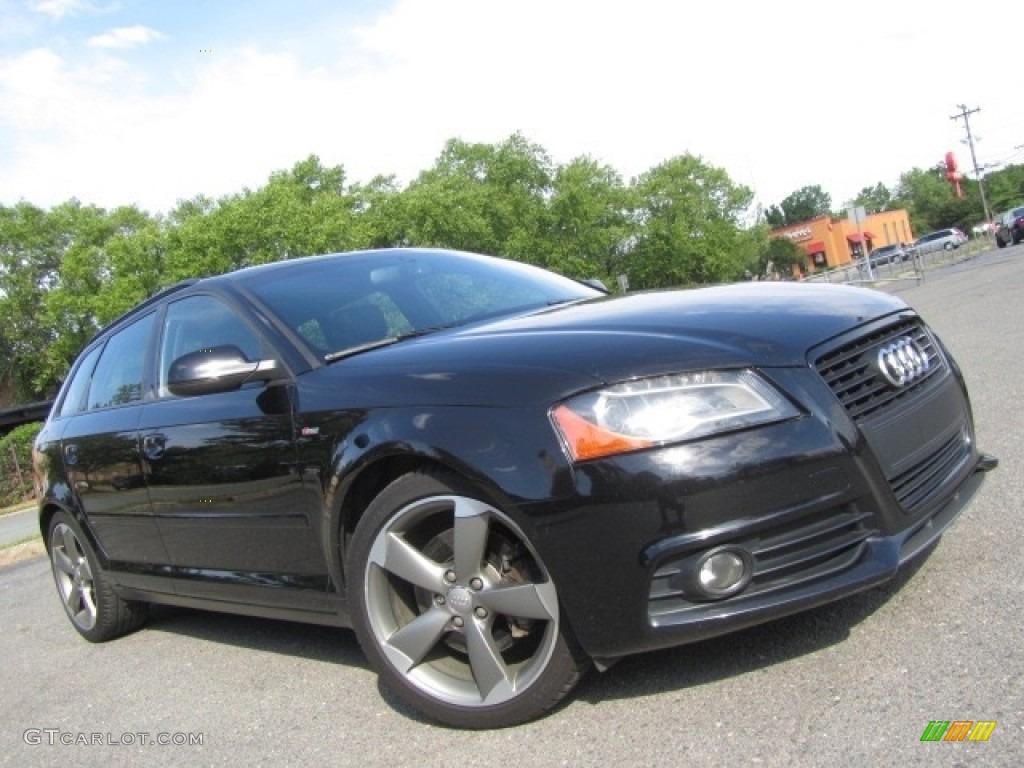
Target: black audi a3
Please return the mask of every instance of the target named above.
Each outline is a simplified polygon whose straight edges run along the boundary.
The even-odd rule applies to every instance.
[[[79,356],[34,447],[40,518],[60,599],[76,630],[90,641],[104,641],[141,626],[152,602],[350,627],[385,684],[436,721],[463,727],[500,727],[537,717],[565,696],[589,666],[604,667],[625,655],[704,639],[815,606],[886,581],[949,528],[997,460],[978,451],[967,392],[957,364],[923,320],[900,299],[870,290],[828,285],[749,284],[611,297],[592,287],[513,261],[451,251],[398,249],[296,259],[180,284],[147,300],[98,334]]]

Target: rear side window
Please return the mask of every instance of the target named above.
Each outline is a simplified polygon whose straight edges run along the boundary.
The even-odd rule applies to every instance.
[[[94,409],[127,404],[141,399],[144,367],[148,342],[154,317],[151,313],[110,337],[96,366],[89,391],[88,408]]]
[[[60,407],[59,416],[63,417],[72,415],[79,412],[84,408],[86,395],[96,363],[103,346],[98,346],[87,354],[77,368],[69,385],[63,401]]]

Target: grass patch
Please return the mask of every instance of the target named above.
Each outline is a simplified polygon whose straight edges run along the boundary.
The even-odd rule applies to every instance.
[[[45,546],[39,537],[33,536],[25,539],[18,543],[8,544],[0,548],[0,568],[20,562],[42,556],[46,554]]]

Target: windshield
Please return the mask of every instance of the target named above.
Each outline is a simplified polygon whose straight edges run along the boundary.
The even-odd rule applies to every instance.
[[[603,295],[599,291],[550,272],[514,261],[447,251],[389,250],[318,257],[276,264],[268,268],[242,271],[234,277],[257,297],[323,359],[339,359],[338,352],[364,347],[372,350],[376,341],[417,335],[434,330]]]

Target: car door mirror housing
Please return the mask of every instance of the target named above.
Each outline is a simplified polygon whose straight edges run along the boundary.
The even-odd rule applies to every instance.
[[[270,381],[277,376],[277,361],[271,360],[249,361],[238,347],[230,344],[190,352],[174,360],[169,369],[167,386],[171,393],[178,396],[192,396],[225,392],[237,389],[249,381]]]

